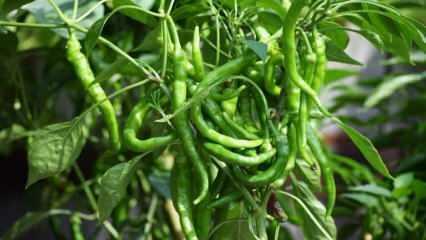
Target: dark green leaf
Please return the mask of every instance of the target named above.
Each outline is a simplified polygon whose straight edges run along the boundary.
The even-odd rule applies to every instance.
[[[28,187],[39,180],[56,175],[69,168],[70,168],[78,157],[88,137],[90,122],[90,117],[87,116],[82,118],[78,117],[71,121],[47,126],[39,130],[33,135],[28,138],[28,161],[29,169],[28,178],[26,186]]]
[[[349,137],[361,152],[366,159],[374,169],[375,169],[384,176],[392,179],[393,178],[390,174],[380,155],[377,150],[369,139],[363,135],[353,128],[338,120],[337,122],[339,126]]]
[[[155,0],[114,0],[112,1],[114,9],[124,6],[137,6],[142,8],[146,10],[150,10],[154,5],[155,4]],[[156,22],[155,20],[156,20],[153,16],[143,12],[137,10],[131,9],[126,9],[122,11],[126,16],[130,17],[135,20],[148,25],[151,26],[155,26]]]
[[[265,10],[273,12],[283,20],[287,14],[287,11],[283,6],[281,2],[282,1],[272,0],[257,0],[256,3],[256,7],[258,11],[263,11]]]
[[[122,199],[126,195],[127,187],[131,179],[134,174],[138,162],[144,155],[133,158],[133,159],[127,162],[118,164],[107,170],[104,174],[99,180],[100,188],[100,192],[98,202],[99,218],[101,222],[107,219],[110,215],[113,210]]]
[[[413,183],[412,187],[416,195],[416,198],[419,200],[425,199],[426,197],[426,182],[424,181],[419,180],[415,179],[413,182]]]
[[[41,23],[45,23],[62,24],[63,22],[59,17],[56,12],[49,3],[45,0],[37,0],[33,2],[24,6],[23,8],[31,13],[36,18],[37,22]],[[103,17],[104,13],[104,9],[103,5],[96,7],[96,9],[87,17],[78,23],[83,27],[88,28],[95,22],[99,19]],[[74,0],[54,0],[67,17],[71,18],[73,10],[73,4]],[[78,16],[82,15],[93,7],[98,2],[90,0],[79,0]],[[53,31],[63,37],[67,37],[68,33],[66,29],[54,29]],[[83,34],[79,33],[77,35],[80,39],[83,38]]]
[[[19,239],[20,236],[29,230],[33,227],[41,222],[50,216],[55,215],[66,214],[69,212],[62,210],[51,210],[47,212],[29,212],[27,213],[15,222],[12,226],[1,238],[1,239],[6,240],[12,240]]]
[[[203,2],[198,3],[186,4],[179,7],[172,11],[172,16],[175,22],[186,18],[191,18],[197,15],[205,12],[209,10],[209,7]]]
[[[148,51],[152,52],[157,51],[160,49],[161,49],[161,43],[162,37],[161,30],[161,26],[157,26],[157,27],[148,32],[145,36],[142,42],[137,46],[135,48],[133,51]]]
[[[319,31],[323,32],[333,43],[334,44],[340,49],[345,49],[348,45],[349,41],[349,37],[347,33],[343,28],[342,26],[336,23],[332,22],[326,22],[319,25]]]
[[[327,57],[330,61],[334,61],[344,63],[356,65],[363,65],[360,63],[356,60],[352,58],[344,52],[345,51],[341,49],[333,43],[329,41],[327,43],[327,48],[326,53]]]
[[[258,12],[258,20],[259,24],[263,27],[270,33],[274,33],[280,29],[281,27],[282,29],[282,25],[280,17],[273,13],[268,11]]]
[[[0,0],[0,17],[3,13],[5,15],[10,12],[16,9],[17,9],[23,5],[31,2],[35,0]]]
[[[154,171],[153,173],[148,176],[149,181],[155,190],[162,196],[167,199],[171,199],[171,192],[169,184],[170,182],[170,174],[167,172]]]
[[[267,45],[263,43],[253,40],[246,40],[246,41],[248,48],[252,50],[260,59],[265,60],[267,56]]]

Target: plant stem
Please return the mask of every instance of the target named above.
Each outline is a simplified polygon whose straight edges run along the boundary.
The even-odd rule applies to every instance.
[[[64,24],[49,24],[31,23],[26,23],[10,21],[4,21],[0,20],[0,26],[20,27],[37,28],[44,28],[49,29],[60,28],[64,28],[67,26]]]
[[[140,240],[149,239],[148,236],[150,233],[152,228],[152,224],[154,219],[154,215],[156,211],[158,203],[158,197],[155,193],[151,199],[151,203],[148,210],[147,217],[147,222],[145,225],[143,237]]]
[[[75,172],[83,187],[83,189],[89,201],[89,203],[94,211],[97,213],[98,211],[98,207],[93,193],[87,184],[87,183],[83,175],[81,170],[77,164],[74,164],[73,167]]]
[[[54,0],[48,0],[48,1],[53,8],[61,19],[64,20],[62,21],[68,25],[69,21],[68,18],[67,18],[59,7]]]
[[[104,3],[108,1],[107,0],[104,0],[97,2],[93,7],[76,19],[76,22],[80,22],[81,21],[88,16],[98,7]]]

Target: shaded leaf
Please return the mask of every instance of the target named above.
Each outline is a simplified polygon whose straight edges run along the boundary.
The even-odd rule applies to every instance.
[[[78,157],[85,143],[88,136],[90,123],[89,117],[77,117],[71,121],[47,126],[35,132],[28,140],[28,158],[29,172],[26,187],[28,187],[39,180],[56,175],[69,168],[70,168]]]
[[[378,206],[379,202],[377,198],[371,195],[364,193],[344,193],[346,194],[341,194],[341,197],[350,199],[358,202],[368,207],[373,207]]]
[[[174,21],[178,21],[186,18],[190,18],[202,13],[203,13],[209,10],[209,9],[208,5],[203,2],[197,2],[199,3],[186,4],[179,7],[173,10],[171,14]]]
[[[15,222],[12,226],[1,238],[1,239],[6,240],[13,240],[17,239],[23,234],[29,230],[36,225],[40,223],[44,220],[53,215],[68,214],[68,211],[64,210],[56,210],[54,209],[47,212],[29,212],[27,213]]]
[[[315,167],[310,166],[306,161],[296,161],[296,165],[301,174],[305,180],[305,181],[309,186],[312,191],[316,192],[320,192],[321,190],[321,173],[320,168],[315,166]]]
[[[146,154],[138,156],[127,162],[121,163],[114,166],[107,170],[104,174],[99,180],[100,190],[98,201],[99,218],[101,222],[107,219],[117,205],[127,193],[127,187],[131,179],[135,172],[137,163]]]
[[[330,216],[326,217],[326,210],[324,206],[315,196],[309,189],[307,185],[304,183],[295,179],[294,178],[293,185],[296,195],[296,196],[286,192],[278,191],[276,193],[277,198],[278,198],[281,205],[285,204],[289,200],[294,201],[297,212],[300,218],[300,222],[299,224],[302,230],[304,235],[304,239],[322,240],[325,239],[336,239],[337,232],[336,231],[336,227],[333,218]]]
[[[265,60],[267,56],[267,45],[263,43],[253,40],[246,40],[247,46],[250,49],[257,55],[260,59]]]
[[[39,23],[45,23],[62,24],[63,22],[59,17],[56,12],[49,3],[45,0],[37,0],[22,7],[24,9],[30,12],[35,18]],[[88,28],[95,22],[99,19],[103,17],[104,13],[104,9],[103,5],[96,7],[96,9],[87,17],[78,23],[83,27]],[[72,15],[73,7],[73,0],[55,0],[59,7],[64,13],[64,15],[71,19]],[[78,16],[83,14],[93,7],[98,2],[90,0],[79,0]],[[65,28],[57,29],[53,29],[53,31],[63,37],[68,37],[68,32]],[[83,34],[78,32],[77,37],[82,40]]]
[[[170,174],[171,173],[167,172],[154,171],[153,173],[148,176],[149,181],[155,190],[156,191],[162,196],[167,199],[171,199],[171,192],[169,182],[170,184]]]
[[[369,193],[380,196],[387,197],[391,197],[392,195],[392,193],[387,189],[383,187],[379,186],[375,184],[368,184],[366,185],[361,185],[349,188],[349,190],[353,191]]]
[[[347,33],[343,28],[342,26],[336,23],[332,22],[323,22],[325,23],[321,23],[319,27],[319,31],[323,32],[323,34],[327,36],[337,47],[341,49],[345,49],[348,45],[349,41],[349,37]]]
[[[329,41],[328,40],[327,45],[326,54],[328,59],[331,61],[339,62],[344,63],[356,65],[362,65],[361,63],[347,55],[344,50],[340,48],[333,43]]]
[[[283,20],[287,14],[287,11],[283,6],[281,2],[282,1],[272,0],[257,0],[256,2],[256,6],[257,10],[265,10],[273,12]]]
[[[423,73],[410,74],[393,77],[389,79],[385,79],[382,84],[380,84],[377,88],[367,99],[364,104],[365,107],[372,107],[376,105],[393,94],[397,90],[402,88],[409,84],[415,83],[426,79],[426,72],[421,72]]]
[[[358,74],[359,73],[353,70],[343,69],[327,69],[325,79],[325,84],[328,84],[335,81],[349,77],[354,76]]]
[[[156,22],[156,20],[153,16],[143,12],[137,10],[131,9],[126,9],[122,11],[124,15],[125,15],[135,20],[148,25],[151,26],[155,26]],[[114,9],[124,6],[135,6],[140,7],[146,10],[150,10],[154,5],[155,4],[155,0],[113,0],[112,2]]]

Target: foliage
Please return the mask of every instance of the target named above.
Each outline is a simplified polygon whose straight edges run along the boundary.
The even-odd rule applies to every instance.
[[[350,40],[348,32],[357,32],[380,50],[393,56],[386,64],[423,62],[426,48],[425,25],[405,14],[406,10],[422,3],[366,0],[323,1],[253,0],[142,1],[136,0],[36,0],[14,1],[0,0],[0,36],[1,126],[0,139],[5,143],[0,152],[7,154],[11,148],[26,144],[29,169],[27,187],[44,189],[51,198],[39,209],[24,216],[4,235],[5,239],[14,239],[42,220],[63,221],[59,216],[68,216],[74,239],[83,238],[80,225],[93,220],[114,239],[180,239],[236,239],[294,239],[280,225],[286,221],[298,227],[306,239],[336,239],[347,232],[338,230],[332,217],[341,215],[339,210],[362,205],[366,211],[361,215],[368,220],[362,232],[384,239],[420,238],[424,236],[424,218],[425,182],[421,171],[416,170],[417,163],[424,163],[424,149],[419,144],[424,137],[423,111],[418,110],[424,98],[424,72],[392,75],[348,85],[338,80],[357,73],[350,70],[327,69],[327,61],[356,65],[363,65],[345,52]],[[332,152],[318,140],[319,119],[332,119],[353,142],[367,162],[368,166]],[[378,149],[394,144],[395,134],[400,136],[403,155],[398,169],[389,171]],[[378,128],[384,125],[405,122],[402,117],[417,124],[369,135],[372,141],[352,126]],[[363,111],[373,108],[379,112],[366,120],[341,114],[337,109],[358,104]],[[330,108],[325,108],[318,96],[323,84],[340,93]],[[333,216],[336,187],[333,172],[345,185],[338,184],[338,192],[347,191],[338,198],[336,212]],[[98,157],[86,159],[80,153],[90,145]],[[90,162],[91,171],[82,173],[79,166],[82,161]],[[398,100],[399,89],[410,89],[402,102]],[[326,207],[318,198],[320,192],[327,194]],[[75,209],[62,210],[73,201],[78,202]],[[80,182],[75,184],[72,172]],[[398,102],[389,104],[393,97]]]

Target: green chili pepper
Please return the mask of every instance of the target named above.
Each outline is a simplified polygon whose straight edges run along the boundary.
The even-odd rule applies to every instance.
[[[202,117],[201,106],[197,105],[192,108],[192,119],[195,125],[202,135],[208,139],[215,142],[219,143],[224,146],[232,148],[251,148],[259,146],[264,142],[261,139],[257,140],[250,140],[238,139],[224,135],[209,127]]]
[[[221,101],[230,100],[235,98],[239,96],[243,90],[244,91],[247,87],[245,85],[241,85],[240,87],[236,89],[230,88],[225,89],[224,93],[222,94],[215,93],[211,93],[210,96],[213,100],[217,101]]]
[[[234,132],[231,126],[229,126],[222,116],[222,111],[220,107],[221,106],[218,106],[216,102],[209,98],[207,98],[203,103],[203,107],[207,114],[210,119],[226,134],[230,136],[235,136]]]
[[[284,66],[287,73],[290,81],[299,88],[313,100],[318,107],[320,111],[326,115],[330,115],[328,111],[323,107],[315,91],[311,88],[307,82],[305,82],[298,72],[297,63],[297,56],[296,39],[295,34],[297,22],[304,8],[308,3],[310,1],[304,0],[299,0],[292,3],[284,21],[285,25],[283,29],[282,42],[283,42],[282,47],[284,58]]]
[[[236,164],[242,166],[253,166],[258,165],[269,160],[270,159],[276,154],[276,150],[272,149],[266,152],[260,154],[256,156],[247,156],[235,153],[227,149],[221,145],[212,143],[205,143],[204,146],[208,151],[217,156],[221,160],[225,161],[231,164]]]
[[[241,181],[248,185],[255,186],[260,186],[272,183],[283,175],[289,158],[295,157],[295,154],[289,156],[288,144],[288,140],[283,134],[279,134],[276,138],[276,143],[277,153],[276,158],[273,164],[265,170],[250,176],[246,175],[240,168],[236,167],[233,169],[236,177]]]
[[[172,170],[171,179],[172,197],[174,206],[179,214],[180,221],[182,229],[186,239],[193,240],[198,240],[193,222],[192,212],[191,193],[191,175],[190,170],[191,168],[189,163],[185,156],[182,152],[178,152],[175,158],[175,162]]]
[[[336,191],[335,181],[333,176],[333,172],[328,161],[328,159],[323,151],[322,147],[317,135],[311,127],[308,127],[308,144],[313,154],[320,164],[322,175],[324,177],[325,187],[327,194],[327,207],[326,216],[330,216],[335,205]]]
[[[81,220],[78,214],[73,214],[70,219],[71,224],[72,234],[73,240],[84,240],[85,238],[82,232],[81,227]]]
[[[323,84],[326,72],[327,63],[326,48],[325,40],[324,39],[317,30],[314,30],[313,35],[314,35],[313,48],[317,58],[317,63],[314,81],[312,83],[312,88],[316,91],[318,92],[321,87],[322,83]]]
[[[195,145],[194,139],[188,120],[187,111],[182,111],[173,118],[173,122],[177,133],[182,143],[185,153],[192,162],[200,179],[201,188],[198,197],[194,201],[194,205],[199,203],[208,195],[209,181],[208,173],[205,166],[203,163]],[[186,59],[183,51],[180,46],[177,36],[175,36],[174,70],[175,78],[173,82],[172,103],[173,109],[176,110],[186,103],[187,96],[187,76],[183,65],[185,64]],[[174,31],[174,35],[178,34]]]
[[[209,234],[210,229],[212,224],[212,215],[213,213],[211,208],[209,208],[210,200],[210,195],[204,199],[201,203],[194,207],[194,214],[193,212],[194,219],[194,223],[197,235],[200,239],[207,239]]]
[[[297,133],[296,128],[294,125],[295,124],[289,124],[288,129],[288,134],[287,132],[289,144],[289,155],[287,163],[285,169],[285,175],[286,175],[291,171],[294,169],[298,151],[297,137]]]
[[[141,99],[139,103],[133,108],[129,116],[126,121],[125,126],[123,133],[123,144],[129,149],[136,152],[145,152],[153,150],[159,147],[167,145],[171,143],[175,138],[175,134],[169,134],[165,136],[159,137],[153,137],[148,139],[142,140],[137,137],[137,132],[141,127],[143,123],[145,116],[151,107],[145,101]]]
[[[242,56],[237,58],[231,61],[230,61],[223,65],[217,68],[205,75],[205,76],[198,86],[194,94],[195,95],[203,91],[207,88],[211,86],[215,83],[224,79],[231,77],[231,76],[239,73],[246,67],[254,60],[254,56],[252,55],[244,55]]]
[[[67,44],[67,59],[73,66],[77,76],[82,83],[85,89],[89,94],[93,102],[99,104],[99,107],[104,117],[105,122],[108,129],[110,140],[111,138],[111,144],[114,150],[117,151],[121,148],[119,126],[116,118],[115,111],[112,104],[109,100],[107,96],[102,88],[99,83],[95,82],[95,77],[92,71],[89,63],[85,55],[81,51],[81,47],[80,43],[73,32],[71,30]]]
[[[250,132],[243,127],[237,123],[225,112],[223,114],[223,118],[225,121],[232,129],[238,136],[248,139],[250,139],[255,140],[260,138],[256,135]]]
[[[276,57],[271,56],[267,61],[265,65],[265,71],[264,69],[265,74],[264,79],[264,86],[265,88],[271,95],[278,96],[280,95],[282,90],[275,82],[276,73],[275,68]]]
[[[233,191],[235,192],[228,193],[227,195],[222,196],[218,199],[214,201],[211,202],[208,207],[211,208],[219,208],[223,207],[232,202],[238,201],[242,196],[241,192],[237,191]]]
[[[215,124],[226,134],[231,136],[235,136],[231,128],[226,123],[223,118],[221,114],[222,112],[220,106],[217,105],[217,103],[208,97],[202,103],[202,105],[208,116],[213,122]],[[193,84],[192,83],[189,87],[189,89],[191,94],[194,94],[195,90],[196,90],[197,86]]]
[[[205,73],[204,69],[202,53],[201,54],[200,40],[199,27],[197,26],[196,25],[193,36],[192,49],[192,57],[195,74],[195,78],[197,81],[201,81],[204,77]]]

